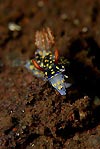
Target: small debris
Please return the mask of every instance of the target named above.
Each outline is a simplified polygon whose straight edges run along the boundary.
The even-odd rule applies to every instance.
[[[100,98],[97,96],[95,96],[94,101],[94,105],[96,106],[100,106]]]
[[[88,32],[88,27],[83,27],[82,30],[83,34],[84,33]]]
[[[44,6],[44,2],[41,0],[40,1],[39,0],[37,4],[38,6],[38,7],[42,8]]]
[[[8,29],[11,31],[20,31],[21,30],[21,26],[13,22],[9,22],[11,23],[8,23]]]
[[[64,21],[68,19],[68,17],[66,13],[62,13],[64,14],[60,14],[62,15],[60,16],[63,21],[64,19]]]
[[[80,24],[80,23],[79,19],[74,19],[73,24],[77,26]]]

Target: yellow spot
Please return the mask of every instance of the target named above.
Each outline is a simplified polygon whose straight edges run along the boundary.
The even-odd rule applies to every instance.
[[[49,55],[49,52],[45,53],[48,55]]]
[[[49,65],[47,62],[46,66],[48,67]]]
[[[52,63],[52,61],[49,62]]]
[[[31,63],[33,64],[31,59],[30,62]]]
[[[61,80],[62,83],[64,83],[64,80]]]
[[[50,59],[52,59],[52,55],[50,55]]]
[[[60,81],[58,81],[57,84],[60,85]]]
[[[52,85],[55,87],[58,85],[55,83]]]
[[[54,74],[56,72],[52,71],[51,74]]]
[[[49,68],[50,69],[53,67],[50,65]]]
[[[50,57],[52,57],[52,54],[50,54]]]
[[[31,71],[34,67],[33,65],[30,65],[30,66]]]
[[[39,56],[37,56],[39,55],[35,56],[36,60]]]
[[[47,72],[45,72],[45,75],[47,75]]]
[[[39,63],[40,63],[40,60],[36,61]]]
[[[35,71],[36,76],[38,74],[40,73],[37,71]]]
[[[45,61],[46,62],[48,62],[47,58]]]
[[[60,84],[58,87],[59,91],[62,87]]]
[[[53,76],[50,77],[53,78]]]
[[[40,52],[36,52],[39,53],[41,55],[42,55],[42,51],[38,51]]]
[[[43,67],[43,63],[42,62],[40,66]]]
[[[60,67],[56,66],[57,69],[60,69],[58,68]]]

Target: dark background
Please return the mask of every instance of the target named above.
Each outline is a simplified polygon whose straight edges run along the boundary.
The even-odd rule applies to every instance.
[[[92,149],[100,149],[100,117],[99,119],[100,111],[100,67],[100,0],[86,0],[82,1],[78,0],[63,0],[61,1],[55,0],[0,0],[0,149],[33,149],[67,149]],[[65,64],[66,70],[66,74],[68,73],[72,86],[68,88],[66,97],[59,95],[49,83],[44,81],[43,80],[32,75],[24,66],[27,60],[33,57],[35,49],[34,40],[35,32],[42,29],[44,27],[50,27],[55,38],[55,43],[54,48],[58,48],[59,52],[59,57],[69,61],[69,65]],[[19,25],[19,29],[15,29],[12,31],[9,26],[10,22]]]

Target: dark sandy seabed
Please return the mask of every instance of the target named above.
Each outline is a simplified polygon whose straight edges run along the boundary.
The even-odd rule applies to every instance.
[[[59,1],[57,0],[0,0],[0,149],[72,149],[100,149],[100,1],[98,0],[66,0]],[[68,88],[66,96],[62,96],[56,92],[52,86],[48,83],[39,78],[36,77],[24,67],[25,62],[34,55],[36,48],[34,44],[34,38],[35,32],[47,26],[51,28],[55,37],[55,47],[59,49],[60,57],[60,61],[63,58],[62,62],[68,60],[70,64],[65,64],[66,72],[69,76],[69,79],[72,84],[71,88]],[[21,28],[18,30],[11,31],[8,24],[12,22],[18,24]]]

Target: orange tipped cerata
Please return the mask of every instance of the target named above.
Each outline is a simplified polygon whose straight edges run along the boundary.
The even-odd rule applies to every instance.
[[[34,60],[32,60],[32,62],[36,68],[42,71],[44,71],[44,69],[38,65],[38,63]]]
[[[59,62],[58,61],[59,56],[58,49],[55,49],[55,63]]]

